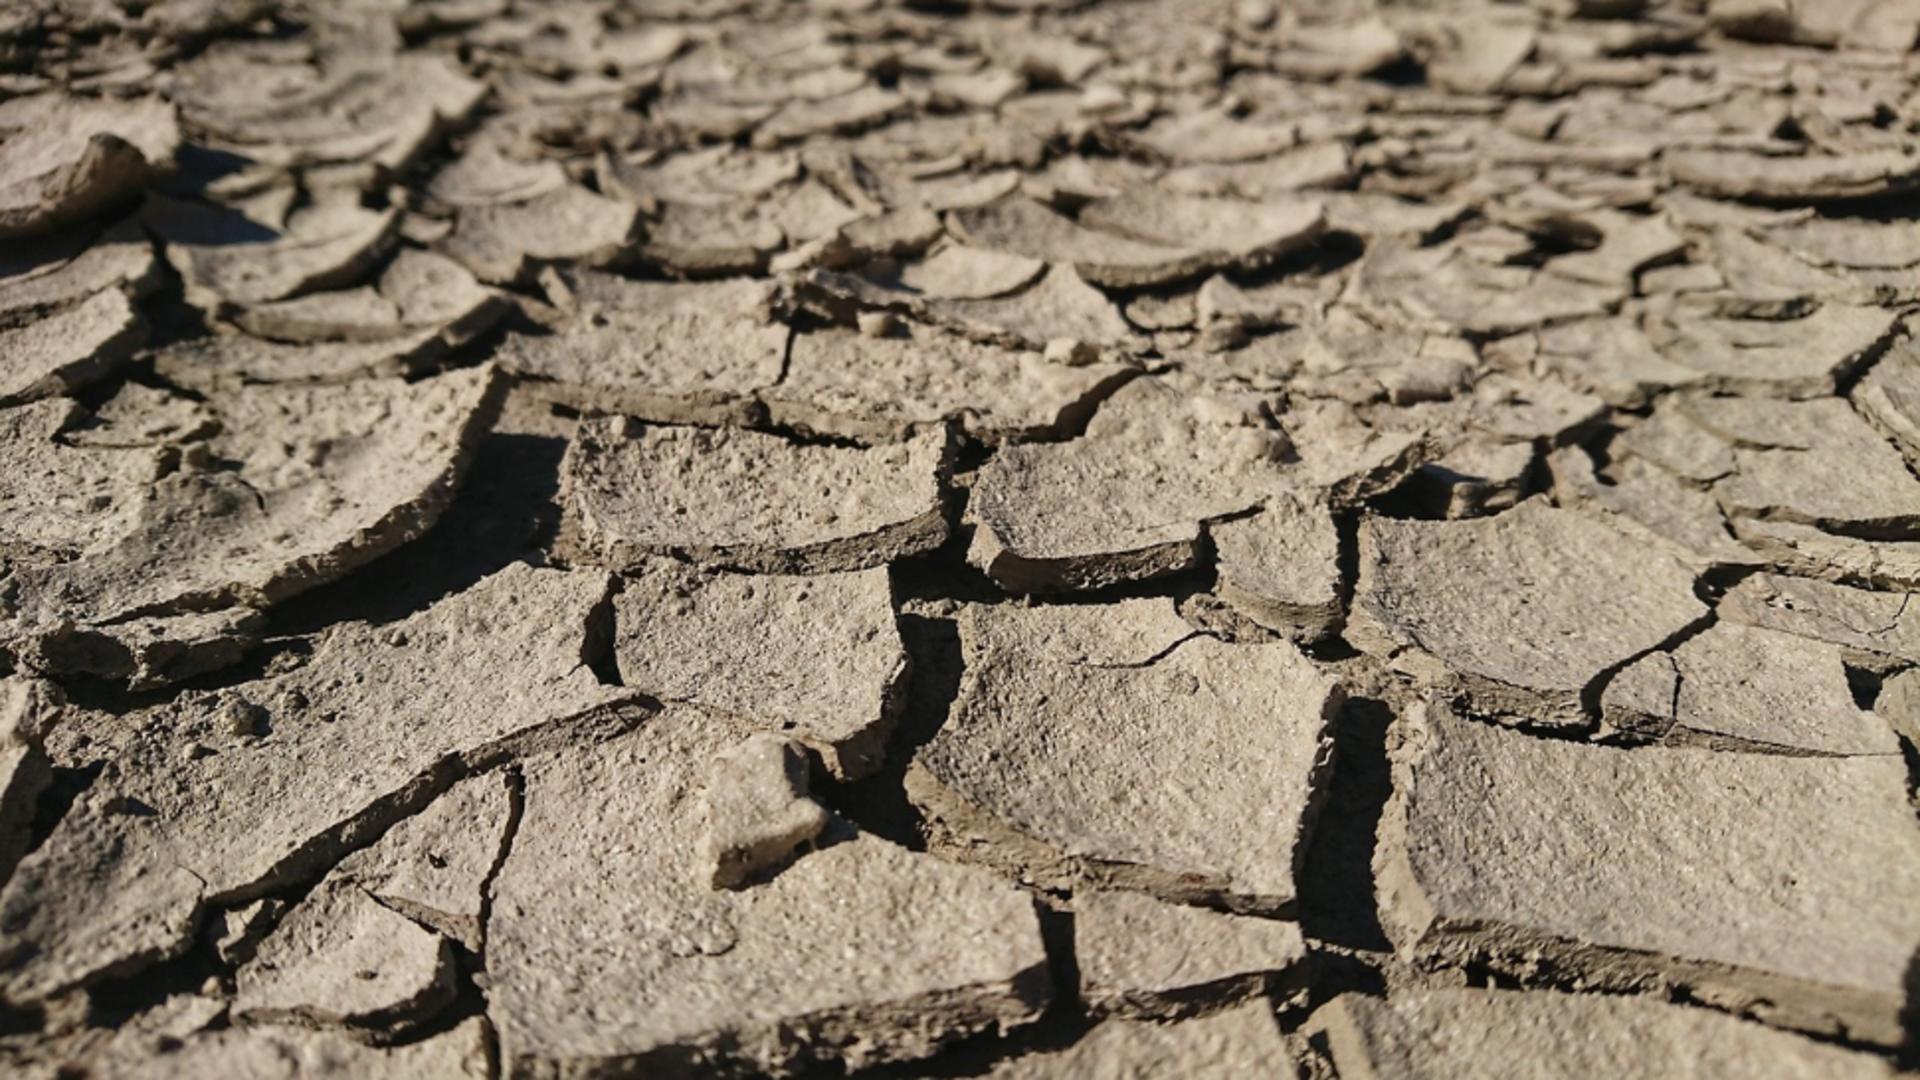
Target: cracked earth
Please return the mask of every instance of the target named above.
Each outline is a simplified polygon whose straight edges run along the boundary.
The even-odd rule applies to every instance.
[[[0,11],[0,1072],[22,1077],[1184,1076],[1891,1077],[1920,1059],[1920,431],[1919,4],[1902,0],[1536,0],[1528,2],[894,0],[25,0]]]

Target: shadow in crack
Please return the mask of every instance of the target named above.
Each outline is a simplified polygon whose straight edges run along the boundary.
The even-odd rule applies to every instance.
[[[270,619],[271,634],[284,635],[313,633],[342,620],[361,619],[380,625],[411,615],[516,561],[544,562],[544,546],[557,526],[559,468],[567,441],[549,435],[495,433],[484,438],[461,486],[442,518],[424,535],[339,580],[301,595],[275,608]]]
[[[1376,905],[1372,864],[1380,820],[1392,786],[1385,739],[1394,713],[1384,701],[1355,696],[1343,708],[1336,725],[1332,788],[1319,812],[1311,845],[1298,875],[1299,920],[1309,938],[1348,950],[1385,951],[1391,947],[1381,926]]]
[[[943,727],[959,691],[964,664],[957,622],[949,619],[903,614],[896,620],[911,663],[906,694],[884,763],[875,774],[852,782],[834,783],[823,776],[815,777],[815,792],[822,803],[866,830],[913,850],[925,850],[921,816],[905,794],[904,779],[914,753]]]
[[[1920,1070],[1920,950],[1916,950],[1908,962],[1904,976],[1905,1001],[1902,1013],[1903,1039],[1897,1051],[1897,1064],[1904,1071]]]

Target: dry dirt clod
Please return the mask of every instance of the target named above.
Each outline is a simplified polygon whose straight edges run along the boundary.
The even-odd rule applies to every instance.
[[[0,148],[6,165],[0,169],[0,236],[15,237],[45,232],[87,219],[137,195],[154,176],[171,168],[181,138],[174,107],[161,99],[121,100],[46,93],[15,98],[0,105]]]

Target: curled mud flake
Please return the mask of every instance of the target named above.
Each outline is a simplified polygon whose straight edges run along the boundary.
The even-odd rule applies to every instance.
[[[82,222],[136,196],[150,180],[170,169],[181,138],[173,105],[158,98],[131,100],[80,97],[51,92],[14,98],[0,105],[0,212],[0,237],[27,236]]]

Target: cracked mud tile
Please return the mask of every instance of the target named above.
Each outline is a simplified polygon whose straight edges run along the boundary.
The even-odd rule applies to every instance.
[[[446,940],[382,904],[357,885],[329,879],[293,908],[236,974],[235,1016],[246,1023],[288,1022],[378,1030],[425,1020],[450,1003],[455,994],[453,954]]]
[[[1667,359],[1631,317],[1614,317],[1576,320],[1540,330],[1533,338],[1533,359],[1541,368],[1580,390],[1594,394],[1616,408],[1640,408],[1669,390],[1696,385],[1708,377],[1702,372]]]
[[[1137,893],[1092,890],[1074,898],[1074,948],[1080,978],[1079,994],[1092,1014],[1143,1018],[1176,1017],[1278,992],[1302,992],[1306,986],[1307,948],[1297,925],[1289,922],[1234,915],[1170,904]]]
[[[1806,317],[1785,320],[1682,317],[1652,320],[1648,327],[1650,339],[1668,360],[1703,373],[1703,386],[1716,392],[1794,398],[1812,398],[1834,394],[1837,384],[1887,348],[1900,328],[1897,313],[1881,309],[1828,302]]]
[[[1088,282],[1109,287],[1135,288],[1163,284],[1193,276],[1211,267],[1218,255],[1184,245],[1173,246],[1088,228],[1025,196],[1014,196],[983,207],[958,210],[950,213],[949,228],[964,242],[977,248],[1069,266]]]
[[[1359,542],[1359,577],[1346,630],[1348,640],[1422,682],[1463,696],[1475,711],[1512,723],[1575,729],[1589,724],[1582,698],[1597,678],[1673,637],[1708,613],[1693,591],[1694,573],[1673,553],[1657,551],[1598,517],[1550,507],[1536,498],[1496,517],[1449,522],[1408,521],[1374,517],[1362,521]]]
[[[480,910],[486,878],[501,859],[513,806],[504,774],[490,773],[461,781],[417,815],[395,825],[378,842],[347,856],[256,945],[248,944],[248,959],[236,974],[235,1014],[250,1022],[298,1022],[372,1030],[380,1038],[414,1028],[448,1006],[455,996],[455,962],[448,939],[480,952]]]
[[[1731,523],[1735,536],[1769,566],[1786,573],[1881,589],[1904,591],[1920,587],[1920,543],[1913,540],[1885,541],[1846,536],[1790,521],[1735,517]]]
[[[1181,902],[1217,904],[1241,911],[1284,914],[1295,901],[1294,871],[1306,845],[1331,754],[1330,723],[1344,696],[1340,686],[1285,641],[1238,647],[1188,633],[1145,655],[1139,644],[1168,639],[1154,611],[1170,601],[1126,607],[1093,605],[1048,610],[1053,632],[1031,646],[1016,636],[1034,617],[1017,609],[970,608],[961,623],[968,653],[967,671],[948,724],[918,751],[906,779],[908,795],[927,817],[935,849],[991,865],[1045,888],[1125,887]],[[1135,634],[1117,637],[1119,620],[1151,620]],[[1184,763],[1174,774],[1157,764],[1169,759]],[[1227,823],[1260,821],[1257,831]]]
[[[1326,228],[1325,207],[1311,200],[1287,201],[1272,199],[1260,202],[1175,195],[1145,189],[1091,202],[1081,210],[1078,221],[1088,227],[1168,246],[1196,247],[1213,254],[1218,268],[1254,268],[1274,261],[1316,240]]]
[[[1371,246],[1360,264],[1356,290],[1399,322],[1435,323],[1485,335],[1506,335],[1580,318],[1605,314],[1626,295],[1626,284],[1596,285],[1547,274],[1525,266],[1485,261],[1457,241],[1428,248],[1416,248],[1399,241]]]
[[[1168,159],[1191,162],[1228,162],[1258,159],[1292,148],[1300,139],[1297,125],[1286,123],[1266,123],[1241,119],[1225,108],[1210,108],[1185,114],[1172,114],[1156,120],[1133,135],[1134,140],[1148,150]]]
[[[14,329],[0,330],[0,407],[52,396],[70,394],[102,379],[126,362],[147,338],[147,323],[124,292],[109,288],[76,305]]]
[[[1920,461],[1920,354],[1909,339],[1899,342],[1863,376],[1850,395],[1852,402],[1868,423],[1894,442],[1911,465]]]
[[[495,772],[460,781],[422,811],[395,824],[379,841],[344,858],[329,877],[357,885],[382,905],[477,952],[481,951],[482,888],[503,854],[513,805],[506,775]]]
[[[1256,1075],[1287,1075],[1294,1067],[1294,1058],[1267,1001],[1260,999],[1208,1016],[1171,1023],[1147,1020],[1109,1019],[1068,1047],[1039,1051],[998,1063],[985,1074],[991,1080],[1097,1080],[1108,1077],[1182,1076],[1199,1080],[1219,1080]]]
[[[182,113],[212,146],[242,154],[252,161],[283,167],[362,162],[397,174],[416,161],[452,127],[466,120],[485,99],[485,84],[462,74],[449,58],[423,53],[405,53],[338,40],[287,53],[266,42],[225,42],[180,67]]]
[[[942,486],[948,470],[949,436],[944,428],[926,432],[907,442],[868,449],[796,443],[761,432],[642,426],[615,418],[583,423],[562,464],[563,542],[578,558],[619,568],[633,568],[655,555],[674,555],[704,565],[773,573],[822,573],[870,568],[938,547],[948,535]]]
[[[1536,458],[1536,449],[1532,442],[1506,442],[1484,437],[1470,437],[1437,458],[1418,467],[1409,479],[1406,491],[1434,516],[1450,519],[1484,516],[1512,509],[1528,490]]]
[[[57,92],[16,97],[0,105],[0,149],[0,237],[18,237],[42,233],[87,219],[137,195],[146,183],[172,167],[181,136],[173,105],[158,98],[126,99],[80,97]]]
[[[605,197],[574,183],[520,202],[462,208],[452,234],[440,244],[440,252],[461,263],[484,282],[506,284],[528,282],[537,264],[562,260],[595,267],[614,263],[629,253],[638,220],[639,208],[633,204]]]
[[[1343,620],[1338,532],[1326,505],[1281,495],[1269,501],[1258,513],[1211,524],[1207,530],[1215,551],[1218,596],[1260,626],[1302,643],[1316,642],[1336,634]]]
[[[1066,364],[1053,361],[1037,351],[1006,349],[915,326],[896,336],[876,337],[841,329],[819,330],[796,335],[786,376],[759,394],[774,425],[804,432],[871,443],[897,441],[932,426],[955,420],[975,438],[988,445],[1057,436],[1092,413],[1098,402],[1136,374],[1137,368],[1117,363]]]
[[[1459,718],[1435,702],[1411,713],[1375,864],[1388,929],[1401,953],[1428,963],[1484,962],[1508,974],[1621,990],[1682,989],[1696,1001],[1786,1027],[1882,1046],[1900,1042],[1908,962],[1920,940],[1920,912],[1906,898],[1920,883],[1920,839],[1906,797],[1906,768],[1898,757],[1813,758],[1678,748],[1619,749],[1538,738]]]
[[[549,301],[565,312],[589,316],[626,314],[664,316],[677,315],[732,316],[765,323],[776,315],[779,286],[772,281],[746,277],[715,278],[695,281],[639,280],[606,271],[562,264],[544,269],[539,282]]]
[[[785,324],[722,313],[675,311],[645,313],[620,309],[599,309],[577,316],[547,336],[514,335],[500,348],[501,365],[548,398],[576,407],[606,410],[657,423],[744,424],[759,420],[764,411],[753,395],[780,381],[791,331]]]
[[[248,334],[222,332],[169,345],[154,354],[154,372],[170,383],[196,393],[213,394],[254,385],[314,385],[418,375],[446,352],[449,343],[436,330],[424,329],[386,340],[365,342],[343,341],[288,343],[261,339]]]
[[[113,1028],[62,1025],[62,1030],[47,1033],[32,1046],[13,1039],[0,1054],[0,1063],[21,1080],[60,1080],[66,1076],[113,1077],[128,1075],[152,1077],[161,1071],[150,1059],[180,1047],[183,1040],[198,1037],[226,1019],[228,1002],[214,993],[186,992],[168,994],[150,1007],[120,1018]]]
[[[8,252],[0,258],[0,320],[11,326],[88,300],[107,289],[117,289],[136,300],[152,292],[158,285],[158,256],[136,223],[129,219],[102,230],[80,227],[53,235],[10,243]]]
[[[1275,460],[1287,446],[1261,395],[1243,392],[1212,393],[1188,380],[1143,377],[1126,384],[1104,403],[1081,437],[1065,443],[1006,446],[978,471],[966,514],[976,525],[967,560],[1008,589],[1024,592],[1085,589],[1177,573],[1198,562],[1206,523],[1246,511],[1291,489],[1287,471]]]
[[[1691,638],[1672,651],[1649,654],[1621,671],[1609,682],[1601,698],[1604,721],[1612,727],[1668,745],[1703,745],[1708,747],[1847,756],[1899,753],[1893,733],[1876,715],[1855,705],[1840,647],[1781,632],[1722,622]]]
[[[231,207],[151,195],[141,219],[163,244],[166,257],[184,281],[187,301],[214,313],[357,284],[397,242],[398,211],[369,209],[351,201],[328,202],[296,211],[283,224],[257,219]]]
[[[1613,441],[1616,457],[1602,474],[1585,448],[1571,446],[1554,451],[1546,461],[1551,472],[1555,499],[1562,507],[1612,513],[1699,558],[1702,566],[1756,566],[1763,560],[1754,552],[1734,539],[1718,503],[1708,494],[1641,458],[1623,455],[1621,448],[1624,436]]]
[[[1779,574],[1756,574],[1739,581],[1721,598],[1716,613],[1722,621],[1779,631],[1841,646],[1847,664],[1882,673],[1920,663],[1920,605],[1910,605],[1909,593],[1874,591]]]
[[[72,546],[51,549],[44,534],[10,560],[14,590],[0,623],[0,645],[33,670],[90,674],[140,685],[162,685],[232,661],[256,631],[257,611],[313,586],[330,581],[426,532],[444,510],[495,407],[501,385],[489,367],[413,383],[373,379],[340,386],[241,389],[219,396],[209,405],[221,428],[203,443],[110,450],[42,447],[34,455],[52,475],[92,480],[113,497],[70,510],[80,530],[52,532]],[[34,483],[31,472],[14,483]]]
[[[1327,1044],[1339,1076],[1359,1080],[1392,1077],[1426,1080],[1524,1070],[1547,1076],[1659,1074],[1683,1060],[1702,1075],[1877,1080],[1894,1075],[1881,1059],[1703,1009],[1643,998],[1471,989],[1408,989],[1392,991],[1385,999],[1346,994],[1326,1004],[1308,1020],[1306,1031]]]
[[[1775,157],[1741,151],[1676,149],[1661,156],[1664,170],[1674,183],[1705,195],[1767,203],[1806,204],[1879,196],[1900,193],[1920,182],[1920,157],[1904,152],[1884,151],[1826,156]]]
[[[183,1076],[245,1076],[253,1080],[353,1080],[359,1078],[486,1080],[491,1074],[488,1045],[491,1039],[483,1020],[472,1019],[443,1034],[404,1046],[377,1048],[334,1033],[268,1025],[225,1028],[196,1034],[151,1056],[108,1066],[102,1080],[161,1080]]]
[[[109,977],[134,973],[187,947],[206,905],[236,903],[310,876],[432,795],[461,764],[480,765],[559,736],[589,737],[631,722],[617,707],[628,694],[601,686],[582,660],[590,613],[606,600],[610,584],[603,575],[542,570],[516,564],[404,621],[384,627],[345,622],[320,636],[303,665],[225,690],[194,692],[128,716],[70,715],[57,730],[69,768],[107,757],[106,769],[0,893],[0,993],[12,1002],[31,1002]]]
[[[466,270],[451,261],[424,251],[401,251],[374,285],[307,295],[290,300],[255,305],[236,312],[233,320],[247,333],[220,333],[171,345],[154,355],[155,372],[175,384],[207,395],[255,384],[344,382],[362,378],[417,374],[454,348],[473,340],[503,317],[509,307],[501,294],[478,284]]]
[[[608,159],[599,165],[603,183],[636,203],[651,200],[663,203],[707,207],[727,206],[763,198],[803,176],[800,155],[788,152],[770,152],[724,144],[683,151],[669,155]]]
[[[1697,426],[1732,448],[1733,473],[1713,481],[1712,491],[1734,520],[1745,518],[1809,526],[1832,532],[1887,540],[1920,534],[1920,487],[1900,453],[1841,399],[1826,398],[1802,402],[1717,397],[1684,400],[1680,411]]]
[[[1236,163],[1183,165],[1168,172],[1160,181],[1162,187],[1181,196],[1230,197],[1248,200],[1276,199],[1300,193],[1342,188],[1354,181],[1357,172],[1352,154],[1343,142],[1318,140],[1261,159]]]
[[[430,329],[440,335],[449,347],[472,339],[504,315],[506,304],[500,293],[483,286],[461,265],[429,252],[410,249],[399,252],[373,285],[254,305],[235,314],[234,324],[257,337],[284,342],[379,341],[405,337]]]
[[[949,244],[921,259],[901,267],[898,273],[899,283],[931,300],[978,300],[1004,296],[1031,284],[1048,268],[1043,260],[957,244]]]
[[[785,733],[815,749],[833,774],[844,779],[868,773],[879,765],[899,710],[909,661],[895,623],[888,573],[884,568],[801,576],[706,573],[662,560],[645,564],[616,597],[615,655],[624,685],[659,700],[685,703],[724,713],[758,727]]]
[[[1688,415],[1684,398],[1676,395],[1661,397],[1645,419],[1622,430],[1609,446],[1611,455],[1623,459],[1636,458],[1692,484],[1704,487],[1733,473],[1737,468],[1733,446],[1701,425]]]
[[[594,1076],[636,1070],[670,1076],[732,1067],[785,1075],[816,1062],[844,1061],[850,1067],[925,1057],[947,1041],[1036,1019],[1048,996],[1046,960],[1031,899],[981,871],[958,867],[841,826],[837,841],[800,857],[766,881],[737,891],[712,889],[702,855],[707,785],[727,779],[707,763],[741,739],[740,729],[695,709],[671,708],[608,744],[567,749],[527,763],[525,816],[498,880],[489,932],[490,1015],[500,1031],[504,1070],[509,1076]]]
[[[961,299],[930,302],[928,309],[931,316],[966,334],[1011,345],[1040,348],[1063,338],[1099,346],[1126,347],[1138,345],[1138,335],[1128,326],[1115,305],[1070,266],[1051,266],[1036,283],[1016,293],[984,299]]]

